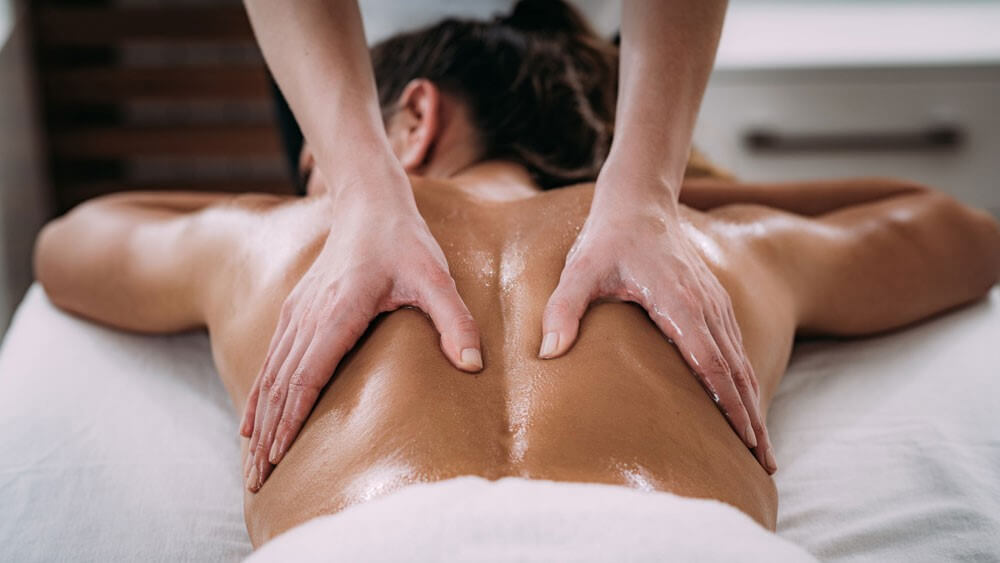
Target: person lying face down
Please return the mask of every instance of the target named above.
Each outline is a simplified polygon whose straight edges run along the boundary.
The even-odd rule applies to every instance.
[[[454,39],[439,44],[429,35],[374,61],[381,82],[385,65],[414,65],[416,75],[379,88],[393,149],[410,174],[415,201],[429,228],[443,250],[459,292],[482,328],[484,370],[475,376],[457,370],[434,348],[437,333],[428,318],[409,307],[387,312],[369,326],[341,326],[358,341],[335,369],[287,369],[262,393],[270,416],[258,416],[257,441],[273,440],[261,457],[247,451],[245,510],[248,531],[255,546],[318,515],[334,513],[412,484],[469,475],[612,484],[727,502],[773,531],[778,497],[768,470],[776,466],[764,443],[749,451],[677,351],[629,296],[593,304],[582,320],[578,342],[562,358],[538,359],[541,312],[588,212],[596,173],[609,143],[614,103],[599,79],[580,91],[560,81],[559,72],[583,83],[581,67],[611,65],[604,46],[584,48],[596,39],[566,22],[564,34],[520,55],[514,79],[500,75],[499,82],[524,88],[535,97],[507,99],[500,85],[461,88],[425,69],[438,53],[455,50],[450,65],[469,65],[478,81],[494,76],[477,68],[476,49],[496,39],[502,45],[528,43],[536,32],[501,21],[455,27]],[[1000,228],[993,218],[922,186],[895,180],[873,179],[775,184],[743,184],[719,177],[691,178],[681,190],[683,229],[732,299],[744,346],[757,377],[751,391],[765,414],[786,367],[795,334],[865,335],[895,329],[981,297],[1000,277]],[[235,405],[245,404],[287,296],[319,253],[333,216],[377,224],[393,217],[369,213],[335,214],[326,198],[178,193],[123,193],[89,201],[44,228],[36,247],[36,274],[54,304],[91,320],[127,330],[161,333],[207,327],[218,372]],[[301,421],[280,418],[283,406],[301,407]],[[406,255],[358,256],[357,261],[408,260]],[[322,170],[311,178],[312,191],[322,189]],[[309,350],[294,351],[308,367]]]

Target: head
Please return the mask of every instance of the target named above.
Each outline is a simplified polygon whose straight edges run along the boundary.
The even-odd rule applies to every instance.
[[[561,0],[521,0],[509,15],[488,22],[450,19],[420,30],[396,35],[374,46],[371,53],[382,114],[393,150],[408,172],[433,175],[453,173],[464,166],[485,160],[502,159],[522,164],[542,189],[595,179],[608,152],[612,138],[617,87],[617,48],[596,34],[579,13]]]

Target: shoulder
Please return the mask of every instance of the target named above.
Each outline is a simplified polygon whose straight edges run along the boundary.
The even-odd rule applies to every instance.
[[[199,242],[199,271],[207,273],[205,280],[205,313],[210,325],[222,319],[232,317],[232,312],[266,295],[290,291],[320,250],[331,227],[320,201],[308,198],[293,198],[263,194],[242,194],[230,197],[205,210],[192,220],[193,239]]]
[[[688,234],[707,264],[736,302],[764,304],[770,313],[789,321],[797,317],[798,301],[797,288],[789,283],[788,271],[803,259],[802,232],[815,229],[813,220],[767,206],[755,204],[732,204],[715,208],[705,213],[682,206],[682,217],[685,221]]]

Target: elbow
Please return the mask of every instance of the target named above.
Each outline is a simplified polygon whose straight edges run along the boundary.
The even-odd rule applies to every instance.
[[[1000,223],[989,213],[982,210],[961,205],[964,215],[963,219],[968,229],[967,237],[969,249],[973,254],[977,266],[971,269],[970,274],[981,293],[986,294],[1000,279]]]
[[[972,212],[976,215],[975,219],[978,223],[982,236],[984,249],[983,252],[984,259],[987,269],[987,290],[1000,281],[1000,222],[992,215],[984,211],[973,209]]]
[[[74,279],[79,273],[77,266],[87,230],[82,223],[88,221],[87,216],[92,213],[95,203],[88,202],[78,206],[64,216],[56,218],[45,225],[36,238],[33,255],[34,278],[40,283],[51,301],[60,307],[67,308],[71,302],[71,293],[74,286]]]
[[[36,239],[34,250],[33,262],[35,278],[42,286],[50,300],[58,306],[64,306],[66,299],[66,287],[61,255],[65,253],[69,244],[66,234],[67,228],[67,218],[63,217],[49,222],[41,231]]]
[[[62,233],[65,218],[57,218],[46,224],[39,233],[35,241],[33,252],[33,263],[35,279],[44,286],[48,285],[54,272],[53,253],[58,248]]]
[[[966,256],[964,272],[971,291],[978,297],[988,292],[1000,279],[1000,223],[988,212],[965,205],[950,197],[937,192],[929,192],[927,197],[931,197],[938,212],[943,215],[949,228],[958,238],[956,251]]]

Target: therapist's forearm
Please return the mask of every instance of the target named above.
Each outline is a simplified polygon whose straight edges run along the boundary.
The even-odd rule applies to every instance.
[[[351,0],[296,0],[292,2],[277,2],[273,0],[245,0],[245,4],[260,47],[271,71],[287,100],[319,165],[329,177],[362,174],[370,178],[373,167],[382,166],[390,176],[403,173],[395,159],[384,130],[372,68],[357,1]],[[378,189],[397,190],[401,182],[366,182],[365,191],[374,197],[394,195],[377,193]]]
[[[664,194],[626,193],[630,190],[649,190],[661,184],[671,200],[676,203],[688,156],[697,113],[713,64],[727,4],[726,0],[664,0],[652,1],[624,0],[622,12],[622,30],[621,63],[615,137],[606,166],[654,181],[620,184],[615,187],[618,197],[662,196]]]

